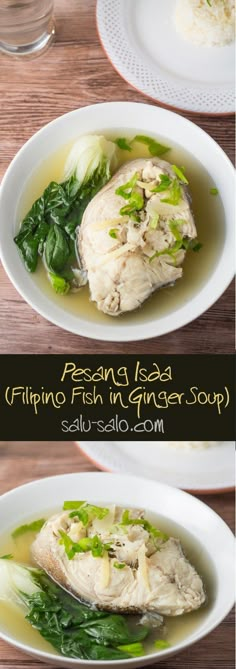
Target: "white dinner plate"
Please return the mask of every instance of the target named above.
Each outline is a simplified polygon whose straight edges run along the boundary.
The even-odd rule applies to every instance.
[[[210,493],[215,492],[224,492],[234,487],[235,481],[235,450],[233,442],[220,442],[216,445],[205,448],[187,449],[183,447],[166,446],[164,442],[132,441],[109,441],[101,442],[82,441],[76,442],[81,449],[99,468],[120,473],[128,473],[141,476],[194,492]]]
[[[185,40],[176,32],[173,18],[174,8],[174,0],[97,0],[97,25],[100,38],[105,51],[112,64],[122,77],[135,88],[164,105],[189,111],[212,114],[228,114],[234,112],[234,43],[223,47],[206,47],[193,45]]]

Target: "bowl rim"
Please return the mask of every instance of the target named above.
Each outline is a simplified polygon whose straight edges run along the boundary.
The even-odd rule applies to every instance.
[[[185,303],[156,320],[155,317],[143,322],[127,324],[117,326],[115,322],[109,325],[86,320],[65,310],[39,291],[37,295],[32,294],[32,288],[30,283],[25,286],[19,286],[18,271],[9,267],[9,252],[1,242],[1,231],[4,227],[4,222],[0,228],[0,255],[3,266],[12,283],[23,298],[35,311],[55,325],[65,330],[90,339],[111,342],[122,342],[146,340],[166,334],[181,328],[196,319],[212,306],[226,290],[234,276],[234,268],[226,255],[225,245],[229,236],[233,235],[233,226],[226,227],[224,245],[210,274],[193,297],[189,297]],[[211,147],[225,167],[230,177],[234,178],[234,168],[232,163],[218,143],[207,133],[195,123],[177,113],[157,106],[146,103],[118,101],[112,101],[93,104],[78,108],[57,117],[41,128],[28,139],[18,151],[8,167],[2,181],[0,191],[0,208],[4,202],[5,188],[14,173],[15,167],[33,145],[35,141],[50,134],[51,129],[77,116],[82,118],[88,111],[96,117],[96,112],[102,113],[104,109],[109,110],[110,114],[117,112],[122,108],[135,112],[138,108],[144,114],[158,114],[160,119],[169,119],[172,123],[176,122],[191,131]],[[232,252],[228,239],[228,253]],[[24,189],[20,189],[22,194]]]
[[[98,477],[106,481],[107,477],[121,481],[125,479],[127,483],[131,480],[139,486],[150,484],[153,488],[157,487],[162,491],[174,493],[177,497],[187,501],[187,498],[191,498],[191,503],[206,510],[209,516],[216,517],[227,534],[230,540],[235,542],[233,533],[229,527],[221,517],[210,507],[204,502],[189,493],[169,485],[153,481],[149,481],[138,476],[118,474],[113,474],[101,472],[71,472],[37,479],[16,487],[8,491],[0,496],[0,508],[2,502],[17,494],[21,494],[25,489],[38,488],[45,483],[61,482],[65,478],[71,480],[77,478],[88,478],[92,480]],[[205,628],[199,633],[192,633],[188,642],[188,637],[175,645],[165,650],[155,652],[139,658],[132,658],[124,660],[114,660],[110,661],[112,667],[119,667],[122,663],[122,666],[132,667],[134,661],[139,661],[136,666],[145,666],[158,658],[165,658],[183,651],[212,632],[224,619],[228,614],[234,605],[234,593],[232,588],[232,599],[225,607],[224,611],[220,613],[215,621],[207,625],[207,618]],[[75,666],[96,667],[101,667],[108,666],[107,661],[78,659],[39,650],[13,638],[0,630],[0,637],[5,641],[11,645],[29,654],[52,662],[57,661],[59,665],[67,663]]]

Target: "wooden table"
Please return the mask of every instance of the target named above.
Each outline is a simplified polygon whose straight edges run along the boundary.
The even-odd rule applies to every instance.
[[[95,467],[82,455],[73,442],[50,443],[42,442],[23,443],[19,442],[0,442],[0,494],[29,481],[47,476],[80,471],[96,471]],[[159,664],[153,664],[150,669],[192,669],[234,669],[234,620],[232,612],[220,626],[203,640],[178,656]],[[41,663],[32,660],[21,652],[8,645],[0,640],[0,669],[40,669]],[[234,520],[234,497],[232,493],[223,495],[212,495],[200,498],[218,513],[233,530]],[[50,665],[44,664],[45,668],[50,669]]]
[[[98,102],[120,100],[147,102],[147,98],[133,89],[121,79],[103,53],[96,31],[95,18],[95,0],[55,0],[55,11],[57,36],[55,44],[46,54],[33,60],[19,60],[0,54],[0,97],[2,102],[0,140],[1,144],[0,159],[0,178],[17,151],[32,134],[55,117],[78,107]],[[94,351],[94,344],[91,340],[68,333],[49,323],[29,307],[18,294],[1,267],[0,272],[0,353],[88,353]],[[137,353],[199,353],[224,353],[233,352],[234,343],[233,324],[233,284],[220,299],[200,318],[180,330],[159,338],[136,343],[125,344],[96,342],[96,352],[117,353],[130,352]],[[183,114],[208,132],[222,147],[233,160],[234,147],[234,121],[232,117],[221,118],[189,114]]]

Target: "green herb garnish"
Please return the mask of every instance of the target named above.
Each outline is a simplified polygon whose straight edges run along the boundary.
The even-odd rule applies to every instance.
[[[143,207],[144,203],[144,199],[142,195],[137,191],[133,190],[131,195],[129,199],[129,203],[120,209],[120,215],[123,216],[129,215],[135,213],[133,212],[140,211]]]
[[[173,179],[169,188],[168,189],[168,193],[169,193],[167,198],[161,199],[161,202],[170,204],[174,206],[178,205],[182,197],[181,188],[179,182],[177,178]]]
[[[172,233],[177,241],[181,241],[183,239],[183,235],[179,229],[179,227],[186,223],[187,222],[183,219],[176,219],[168,221],[168,224]]]
[[[120,149],[125,150],[131,152],[132,150],[132,148],[128,142],[127,139],[122,137],[123,138],[118,138],[114,140],[114,142]]]
[[[169,648],[170,646],[169,642],[163,639],[159,639],[161,640],[156,640],[154,643],[155,648],[159,650],[163,650]]]
[[[124,563],[120,563],[116,561],[116,562],[113,563],[113,566],[117,569],[121,570],[121,569],[125,568],[126,564]]]
[[[159,538],[163,540],[163,541],[167,541],[169,537],[168,536],[168,535],[160,531],[147,520],[142,518],[130,518],[130,512],[129,510],[125,510],[122,515],[122,518],[121,525],[127,526],[128,525],[140,525],[155,538]]]
[[[160,183],[152,189],[151,190],[152,193],[156,193],[165,191],[171,186],[172,180],[168,175],[164,174],[160,174],[159,176],[160,180]]]
[[[110,229],[109,232],[109,236],[112,238],[117,239],[117,229]]]
[[[109,551],[112,545],[108,544],[103,544],[99,537],[95,534],[92,538],[90,537],[85,537],[76,542],[73,541],[66,532],[60,530],[59,533],[61,537],[59,543],[64,546],[66,554],[69,560],[73,559],[76,553],[83,553],[91,551],[93,557],[103,557],[105,551]]]
[[[11,537],[16,538],[28,532],[39,532],[45,523],[45,519],[39,519],[29,524],[25,524],[21,526],[20,526],[13,531]]]
[[[181,169],[175,165],[172,165],[172,168],[176,175],[182,183],[188,184],[189,183],[185,175]]]
[[[214,187],[210,189],[210,194],[214,195],[218,195],[219,193],[218,189],[215,187]]]
[[[170,248],[163,249],[162,251],[157,251],[149,258],[149,262],[152,262],[155,258],[160,256],[163,255],[169,255],[174,257],[177,252],[183,247],[183,240],[182,237],[180,241],[176,241],[174,245]]]
[[[159,220],[160,217],[158,213],[157,213],[153,215],[151,219],[149,224],[149,228],[155,230],[157,228]]]
[[[191,250],[195,252],[199,252],[203,245],[202,243],[198,242],[198,240],[194,239],[189,240],[186,238],[184,238],[183,241],[183,247],[187,250]]]
[[[137,172],[136,172],[130,180],[126,183],[122,185],[115,190],[115,194],[116,194],[128,200],[131,197],[132,191],[137,182],[139,176]]]
[[[77,510],[71,512],[69,515],[71,518],[76,517],[82,522],[84,526],[87,526],[95,517],[101,520],[109,513],[109,509],[107,508],[100,507],[84,502],[80,504],[80,507],[77,507]]]
[[[151,155],[155,156],[159,156],[164,154],[165,153],[170,150],[170,148],[163,145],[148,136],[144,135],[136,135],[133,141],[139,142],[145,144],[148,148],[149,151]]]
[[[80,507],[83,505],[87,503],[84,501],[65,501],[63,505],[63,510],[68,510],[81,508]]]

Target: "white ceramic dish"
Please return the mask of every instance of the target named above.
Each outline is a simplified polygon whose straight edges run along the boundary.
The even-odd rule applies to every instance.
[[[235,481],[235,447],[233,442],[220,442],[216,445],[201,449],[188,449],[179,447],[167,446],[163,442],[153,441],[141,441],[137,442],[125,441],[109,441],[101,442],[81,441],[76,444],[99,468],[113,472],[128,473],[141,476],[193,492],[199,492],[203,494],[218,492],[225,492],[230,489],[234,489]]]
[[[17,488],[4,495],[0,499],[1,532],[5,533],[28,519],[29,511],[37,517],[42,517],[44,511],[60,507],[65,499],[81,498],[100,503],[116,503],[123,505],[141,507],[158,514],[161,508],[165,510],[164,516],[181,525],[198,541],[202,544],[209,557],[216,580],[216,589],[214,602],[204,619],[190,636],[167,650],[143,657],[122,661],[109,662],[110,667],[139,667],[164,660],[169,656],[185,649],[211,632],[225,617],[233,605],[234,597],[232,585],[234,576],[234,562],[233,558],[234,542],[233,535],[225,523],[207,506],[198,500],[183,492],[165,485],[135,477],[95,473],[82,473],[46,478]],[[0,635],[3,639],[20,649],[43,661],[54,663],[58,666],[91,668],[96,666],[108,669],[108,663],[69,659],[50,653],[42,652],[19,641],[1,625]]]
[[[123,78],[136,89],[165,105],[188,111],[214,115],[234,113],[234,43],[223,47],[198,47],[185,40],[176,32],[173,16],[175,4],[173,0],[159,1],[155,0],[102,0],[97,0],[97,26],[102,45],[111,63]]]
[[[234,261],[233,246],[234,236],[232,214],[234,191],[234,171],[231,163],[220,147],[203,131],[199,127],[177,114],[148,105],[120,102],[113,102],[91,106],[76,110],[56,119],[37,133],[23,146],[10,165],[2,182],[0,196],[0,249],[2,263],[11,280],[24,299],[39,313],[53,323],[71,332],[91,338],[110,341],[127,341],[140,340],[164,334],[181,327],[199,316],[217,300],[227,287],[233,275]],[[28,180],[40,164],[62,146],[68,143],[82,134],[104,130],[117,131],[117,128],[123,128],[135,135],[135,129],[150,135],[158,135],[167,138],[170,143],[178,144],[194,155],[205,167],[219,191],[225,211],[225,237],[217,259],[204,283],[195,294],[172,312],[160,317],[153,312],[144,322],[136,322],[134,318],[129,324],[113,318],[108,319],[105,324],[101,322],[95,322],[67,311],[47,295],[25,270],[13,238],[19,225],[19,205]]]

